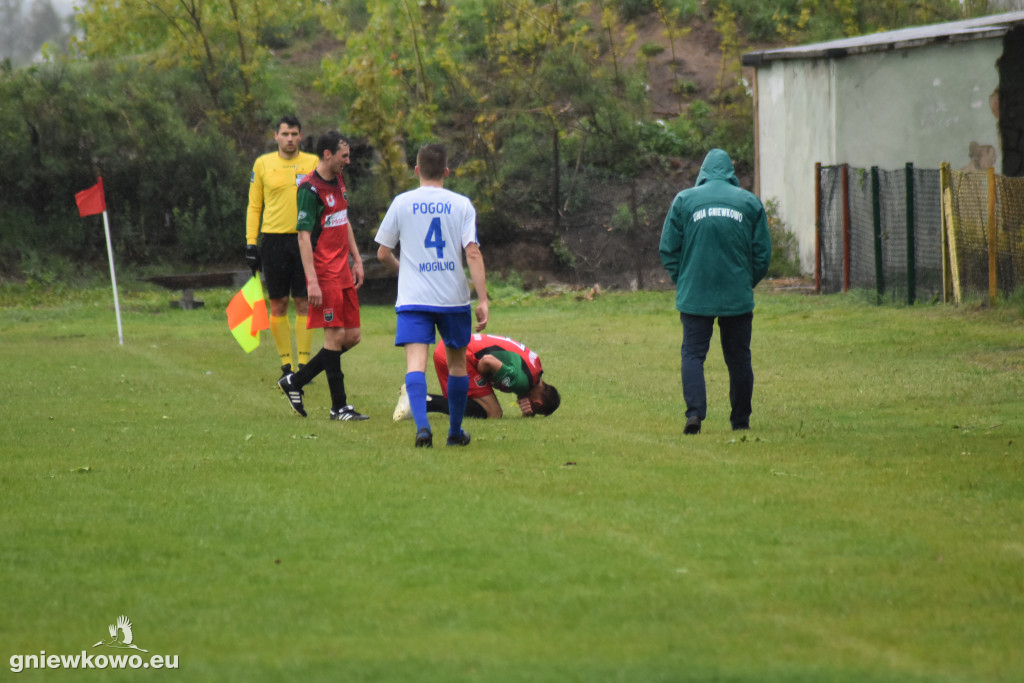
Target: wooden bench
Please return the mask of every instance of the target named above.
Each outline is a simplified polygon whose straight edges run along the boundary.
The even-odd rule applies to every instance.
[[[180,300],[172,300],[169,305],[185,310],[190,310],[204,307],[204,302],[195,298],[195,289],[229,287],[238,289],[248,281],[252,275],[250,270],[234,270],[213,272],[160,275],[143,278],[143,280],[175,291],[180,290],[182,295]],[[397,288],[397,276],[376,259],[376,254],[362,256],[366,280],[359,292],[360,301],[365,304],[394,304]]]
[[[143,278],[144,280],[171,290],[180,290],[182,294],[181,300],[172,300],[169,305],[186,310],[190,310],[203,307],[205,302],[195,299],[194,293],[196,289],[228,287],[239,288],[252,276],[251,271],[247,270],[160,275]]]

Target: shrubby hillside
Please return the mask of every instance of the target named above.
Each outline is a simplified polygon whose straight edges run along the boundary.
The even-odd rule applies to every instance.
[[[629,0],[537,2],[530,0],[397,0],[276,3],[269,0],[240,0],[222,5],[182,3],[175,0],[91,0],[76,18],[80,34],[46,63],[0,69],[0,153],[5,193],[0,205],[0,272],[39,279],[59,277],[72,265],[103,261],[102,231],[77,216],[72,196],[103,175],[118,258],[142,269],[184,263],[198,267],[241,262],[246,184],[253,157],[268,149],[271,123],[284,112],[299,114],[309,135],[334,127],[352,136],[354,159],[348,178],[359,240],[369,248],[376,223],[393,195],[414,183],[409,163],[422,142],[443,139],[452,151],[452,187],[475,198],[483,241],[492,267],[517,270],[528,281],[543,276],[643,287],[657,285],[656,243],[662,217],[673,194],[691,183],[706,149],[717,146],[730,151],[748,184],[752,154],[751,104],[739,57],[750,48],[953,18],[965,12],[956,1],[932,0],[905,8],[894,2],[792,0],[767,6],[751,0]]]

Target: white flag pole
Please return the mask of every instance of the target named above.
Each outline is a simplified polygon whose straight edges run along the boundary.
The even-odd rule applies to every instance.
[[[105,233],[113,292],[114,302],[116,314],[119,344],[123,346],[123,338],[121,318],[116,280],[113,254],[110,233],[108,215],[106,210],[103,210],[103,216]]]

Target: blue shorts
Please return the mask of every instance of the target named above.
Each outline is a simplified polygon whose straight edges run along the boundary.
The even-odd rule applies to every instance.
[[[435,328],[440,335],[446,346],[453,348],[463,348],[468,346],[472,332],[472,313],[468,311],[442,313],[423,311],[398,311],[395,346],[403,346],[408,343],[421,343],[429,345],[436,343]]]

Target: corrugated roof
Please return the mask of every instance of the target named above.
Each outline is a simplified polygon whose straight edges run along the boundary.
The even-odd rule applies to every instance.
[[[743,65],[756,67],[773,60],[792,59],[838,58],[853,54],[911,48],[936,43],[974,40],[984,38],[1000,37],[1016,26],[1024,24],[1024,10],[978,18],[902,29],[800,46],[747,53],[742,58]]]

